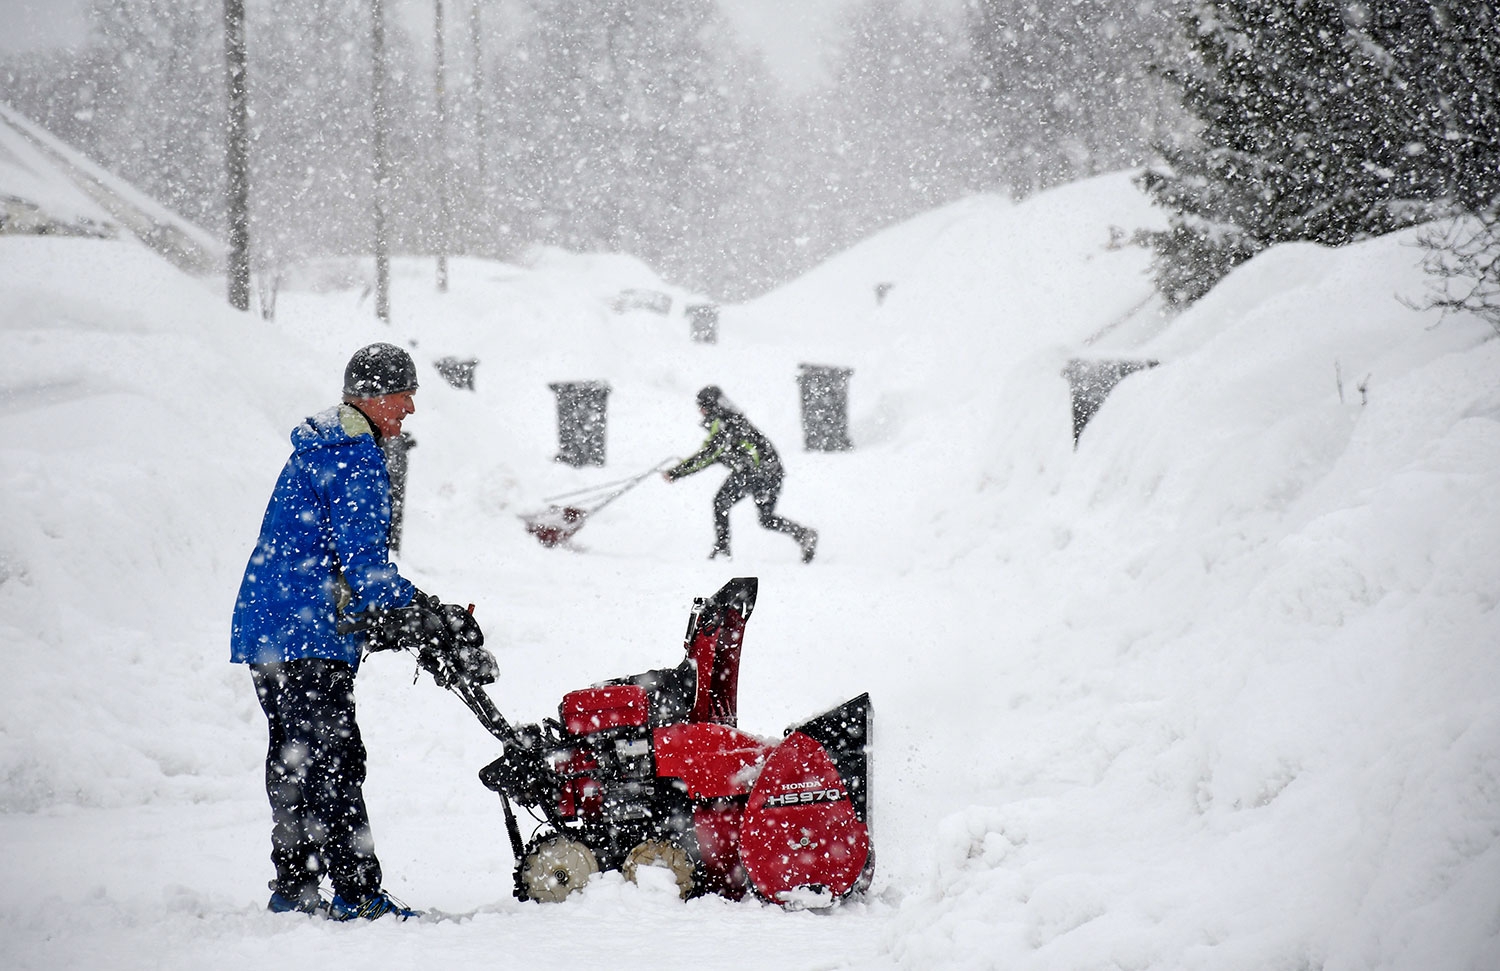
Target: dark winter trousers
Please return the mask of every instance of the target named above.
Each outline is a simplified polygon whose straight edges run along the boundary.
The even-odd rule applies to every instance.
[[[752,497],[757,508],[759,523],[764,528],[788,534],[801,543],[809,532],[806,528],[774,513],[782,486],[782,476],[760,476],[731,474],[715,495],[713,506],[715,529],[715,552],[729,552],[729,514],[731,507],[748,495]]]
[[[327,874],[336,893],[348,900],[358,900],[381,887],[381,870],[374,851],[362,790],[366,772],[366,753],[355,718],[354,689],[355,670],[345,662],[319,659],[303,659],[283,663],[251,666],[252,678],[269,726],[269,743],[265,769],[266,787],[272,812],[272,859],[277,874],[271,889],[293,900],[316,901],[320,877]]]

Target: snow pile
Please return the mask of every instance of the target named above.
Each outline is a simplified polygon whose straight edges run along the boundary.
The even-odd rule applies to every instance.
[[[1395,297],[1420,295],[1419,254],[1400,236],[1348,248],[1280,247],[1244,266],[1192,311],[1169,321],[1155,313],[1141,251],[1110,246],[1111,233],[1157,220],[1122,174],[1070,186],[1018,205],[976,197],[883,233],[780,291],[722,312],[718,344],[692,343],[679,293],[631,258],[542,253],[526,267],[454,259],[449,294],[435,292],[431,261],[397,260],[391,327],[380,326],[360,285],[284,289],[274,324],[226,309],[217,285],[184,277],[131,241],[0,237],[0,642],[7,646],[0,712],[0,962],[9,967],[260,968],[287,955],[373,967],[547,961],[580,940],[598,942],[612,968],[734,966],[748,968],[1488,968],[1500,963],[1500,701],[1500,505],[1500,344],[1481,322],[1412,311]],[[874,821],[879,868],[871,897],[825,918],[709,898],[688,902],[608,876],[559,908],[515,903],[499,807],[474,777],[494,745],[460,706],[393,656],[374,658],[360,673],[361,720],[372,759],[367,793],[388,887],[415,905],[467,914],[463,922],[342,927],[265,914],[267,812],[259,778],[264,728],[244,671],[226,663],[228,611],[293,424],[331,402],[348,352],[376,338],[408,343],[421,368],[402,570],[444,599],[474,603],[503,672],[491,695],[518,722],[550,715],[564,690],[675,661],[689,604],[736,574],[762,577],[741,675],[741,726],[765,736],[865,689],[875,698]],[[576,552],[541,548],[517,520],[552,494],[634,474],[699,443],[692,392],[718,382],[780,446],[790,471],[780,510],[823,534],[816,563],[800,565],[795,545],[735,510],[733,566],[707,562],[714,474],[643,484],[588,522]],[[581,470],[558,464],[553,381],[602,380],[610,384],[608,466]],[[795,374],[801,362],[849,366],[853,452],[803,451]],[[1077,356],[1159,361],[1119,383],[1074,447],[1065,365]],[[673,293],[671,313],[613,313],[610,302],[628,287]],[[473,391],[446,385],[433,363],[446,356],[477,360]]]
[[[200,275],[214,273],[224,265],[225,248],[220,241],[93,162],[7,106],[0,104],[0,218],[0,232],[116,237],[122,225],[155,251],[187,270]]]
[[[938,867],[924,901],[907,903],[888,943],[912,967],[969,963],[977,932],[998,965],[1068,968],[1108,965],[1179,967],[1487,967],[1497,955],[1493,906],[1499,886],[1496,703],[1500,528],[1490,490],[1500,478],[1500,346],[1477,323],[1452,320],[1424,330],[1392,295],[1392,286],[1415,287],[1410,248],[1386,239],[1341,252],[1286,246],[1259,259],[1137,353],[1164,363],[1121,382],[1072,455],[1027,453],[1030,431],[996,442],[1007,490],[979,522],[984,537],[962,568],[1025,571],[1025,633],[967,671],[993,698],[984,750],[1002,757],[975,765],[974,808],[944,821]]]
[[[15,113],[0,104],[0,198],[22,204],[25,210],[36,212],[39,220],[49,226],[79,227],[91,226],[104,235],[113,235],[114,229],[108,225],[109,215],[72,182],[58,177],[55,163],[33,139],[41,136],[40,132]],[[16,231],[7,226],[6,231]]]

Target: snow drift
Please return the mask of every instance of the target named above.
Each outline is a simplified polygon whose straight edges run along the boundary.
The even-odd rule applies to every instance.
[[[612,967],[879,968],[1490,968],[1500,961],[1500,656],[1500,342],[1480,321],[1412,310],[1396,298],[1421,295],[1420,254],[1400,235],[1338,250],[1281,246],[1246,264],[1185,315],[1166,320],[1154,308],[1141,251],[1110,245],[1111,231],[1156,220],[1123,173],[1059,189],[1019,205],[977,197],[892,229],[766,298],[723,310],[718,344],[693,344],[682,314],[612,313],[609,299],[624,286],[671,289],[631,259],[547,253],[530,267],[453,260],[451,293],[436,294],[428,262],[397,261],[391,327],[377,325],[360,286],[283,291],[274,323],[227,310],[216,283],[185,277],[132,241],[0,237],[0,640],[7,654],[0,703],[0,958],[7,967],[261,967],[275,955],[377,967],[547,960],[579,940],[601,941]],[[375,338],[407,342],[422,368],[402,569],[444,599],[474,603],[503,671],[491,695],[515,719],[541,718],[566,689],[660,664],[677,655],[684,609],[733,574],[761,576],[761,602],[744,648],[742,723],[785,726],[861,689],[875,699],[873,821],[879,868],[871,897],[826,919],[603,880],[562,908],[513,902],[499,810],[472,774],[493,756],[488,735],[398,657],[376,657],[361,671],[361,720],[372,756],[367,794],[389,888],[414,904],[465,914],[457,923],[333,927],[264,913],[268,816],[259,779],[264,727],[244,671],[226,663],[228,611],[293,424],[332,401],[349,351]],[[707,563],[714,474],[637,489],[580,533],[581,552],[541,549],[516,518],[546,495],[644,469],[699,442],[692,392],[718,382],[783,449],[790,469],[782,509],[823,534],[816,563],[736,509],[733,567]],[[609,381],[608,467],[579,470],[557,464],[551,380]],[[805,361],[850,366],[851,453],[801,451],[795,368]],[[1066,363],[1079,355],[1158,361],[1119,383],[1073,446]],[[448,354],[479,360],[472,392],[447,386],[430,364]]]

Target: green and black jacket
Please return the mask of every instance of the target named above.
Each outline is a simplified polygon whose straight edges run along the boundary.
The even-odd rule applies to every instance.
[[[767,438],[742,415],[735,411],[719,410],[705,416],[704,423],[709,435],[698,451],[667,471],[666,476],[673,480],[698,472],[714,464],[721,464],[731,469],[731,474],[744,478],[781,481],[783,470],[778,454]]]

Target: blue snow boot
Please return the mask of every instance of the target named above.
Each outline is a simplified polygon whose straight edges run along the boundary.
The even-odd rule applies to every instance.
[[[342,895],[335,895],[327,910],[329,919],[337,921],[348,921],[358,919],[374,920],[389,914],[402,921],[421,916],[421,912],[411,909],[382,889],[353,902],[346,900]]]
[[[310,895],[285,895],[279,892],[273,892],[267,905],[267,910],[273,913],[300,913],[310,916],[328,916],[328,906],[314,890]]]

